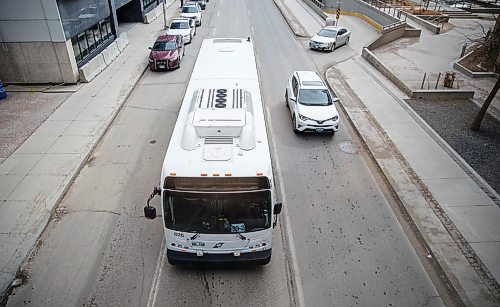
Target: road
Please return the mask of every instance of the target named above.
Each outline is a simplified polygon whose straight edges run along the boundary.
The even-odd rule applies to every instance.
[[[33,255],[25,266],[28,277],[27,283],[13,292],[8,301],[10,307],[24,304],[43,305],[73,305],[160,306],[187,305],[194,306],[223,305],[288,306],[301,303],[310,306],[343,305],[442,305],[440,297],[417,255],[419,248],[412,245],[385,195],[382,181],[372,169],[368,158],[345,116],[341,114],[342,125],[335,137],[296,135],[292,133],[290,116],[285,107],[283,97],[286,80],[294,70],[317,70],[323,73],[329,64],[357,55],[350,45],[339,48],[334,54],[312,52],[305,47],[305,41],[295,39],[272,0],[213,0],[208,3],[203,22],[192,44],[188,45],[181,69],[166,73],[146,71],[108,131],[60,204],[56,214],[43,235]],[[264,267],[213,269],[175,268],[163,262],[163,232],[161,220],[147,221],[142,216],[144,201],[160,177],[160,169],[181,101],[203,37],[242,37],[253,36],[261,82],[275,167],[286,209],[275,232],[272,263]]]

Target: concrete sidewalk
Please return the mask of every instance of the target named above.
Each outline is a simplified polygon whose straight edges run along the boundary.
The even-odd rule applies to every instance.
[[[456,161],[462,165],[466,164],[406,103],[407,96],[360,56],[332,66],[326,73],[326,80],[340,98],[341,106],[364,142],[367,149],[395,194],[402,210],[420,235],[421,242],[428,250],[428,261],[447,278],[447,282],[467,306],[499,306],[500,288],[498,282],[500,278],[500,212],[498,194],[488,189],[484,190],[475,183],[482,180],[468,168],[464,169]],[[397,76],[416,89],[418,80],[422,81],[423,73],[451,70],[453,59],[457,57],[455,50],[461,46],[458,30],[449,30],[449,34],[431,35],[424,31],[421,38],[400,39],[374,51]],[[460,77],[462,86],[475,90],[479,99],[484,97],[485,89],[493,87],[492,80]],[[282,11],[293,31],[300,28],[299,35],[303,34],[294,15],[286,11]],[[274,0],[282,7],[298,7],[295,2],[303,0]],[[471,22],[459,21],[472,33]],[[308,22],[303,24],[308,33],[318,29],[307,29]],[[356,17],[342,16],[343,20]],[[493,105],[498,105],[498,96]],[[362,50],[354,50],[360,55]]]
[[[21,265],[30,254],[37,240],[48,223],[55,208],[97,144],[147,67],[148,48],[163,31],[163,18],[159,18],[149,24],[137,23],[128,33],[129,46],[102,72],[90,83],[83,84],[60,105],[13,153],[0,164],[0,292],[4,293],[8,289],[15,278]],[[177,15],[178,9],[176,0],[168,0],[167,18],[171,18]]]

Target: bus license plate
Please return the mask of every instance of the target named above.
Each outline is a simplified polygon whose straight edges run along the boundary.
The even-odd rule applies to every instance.
[[[205,242],[198,242],[195,241],[191,242],[192,246],[196,246],[203,247],[205,246]]]
[[[322,132],[325,130],[322,128],[318,128],[317,127],[316,132]]]
[[[165,68],[165,65],[158,65],[158,68],[163,69]]]

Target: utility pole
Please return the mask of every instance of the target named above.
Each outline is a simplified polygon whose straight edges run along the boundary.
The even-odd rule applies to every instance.
[[[164,30],[166,30],[167,26],[166,10],[166,0],[164,0],[162,1],[163,5],[163,12],[164,26]]]

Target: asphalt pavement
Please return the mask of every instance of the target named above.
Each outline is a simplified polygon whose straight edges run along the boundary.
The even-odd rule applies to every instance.
[[[326,76],[329,83],[341,99],[341,106],[363,139],[366,147],[389,183],[429,250],[428,259],[446,274],[449,282],[466,305],[494,306],[498,304],[500,269],[500,237],[498,195],[480,185],[481,181],[430,127],[405,102],[406,96],[358,55],[327,70]],[[11,154],[0,163],[0,291],[7,290],[20,274],[18,270],[29,255],[65,193],[116,115],[146,68],[148,47],[162,30],[163,22],[160,18],[151,24],[138,24],[128,31],[129,46],[111,65],[91,82],[77,87],[57,106],[57,102],[49,104],[55,111],[45,118],[39,119],[41,123],[30,135],[15,139],[1,138],[8,142],[25,142],[10,147]],[[292,11],[297,8],[297,0],[274,0],[291,28],[300,38],[315,32],[308,23],[301,24]],[[174,0],[169,0],[168,16],[178,12]],[[437,54],[429,54],[434,64],[444,59]],[[411,52],[404,56],[409,62],[416,63]],[[8,124],[9,118],[2,112],[0,119]],[[22,124],[8,129],[26,130]],[[475,80],[471,79],[466,83],[474,88]],[[385,54],[376,52],[382,59]],[[425,34],[419,41],[427,40]],[[422,45],[422,51],[430,47]],[[436,37],[431,36],[434,45]]]
[[[326,79],[341,101],[340,105],[347,114],[381,172],[390,184],[403,211],[421,235],[421,239],[429,251],[428,258],[435,268],[447,276],[447,282],[456,292],[465,305],[482,306],[497,306],[499,297],[500,255],[500,228],[496,222],[500,217],[499,196],[406,102],[407,96],[360,56],[362,50],[357,50],[359,55],[332,66],[326,73]],[[450,70],[454,59],[459,59],[455,49],[463,44],[464,35],[471,35],[473,21],[460,20],[441,35],[432,35],[425,30],[420,38],[401,39],[373,51],[381,61],[388,66],[397,78],[415,90],[420,83],[415,82],[426,71]],[[476,92],[478,100],[484,99],[488,87],[492,88],[494,80],[472,79],[457,73],[457,77],[462,85]],[[348,16],[341,16],[342,24],[364,21]],[[297,0],[274,0],[282,6],[296,5]],[[296,22],[288,22],[292,30],[302,34],[303,30],[295,26]],[[497,96],[492,104],[493,114],[500,103]],[[287,19],[296,20],[295,15],[282,11]],[[308,33],[315,32],[305,26]]]

